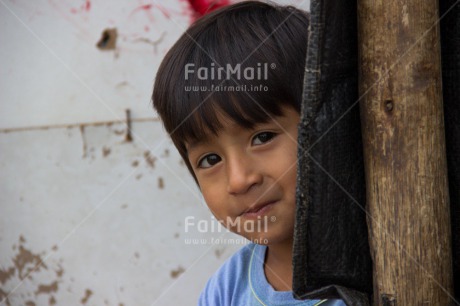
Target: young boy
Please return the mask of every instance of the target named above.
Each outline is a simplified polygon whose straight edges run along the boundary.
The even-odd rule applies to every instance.
[[[169,51],[158,70],[153,92],[153,103],[174,143],[196,181],[212,214],[230,230],[254,242],[244,247],[230,258],[209,281],[201,295],[199,305],[219,306],[224,305],[346,305],[340,300],[295,300],[292,294],[292,256],[295,204],[297,148],[297,135],[309,22],[307,13],[291,7],[276,6],[249,0],[213,12],[194,23]]]

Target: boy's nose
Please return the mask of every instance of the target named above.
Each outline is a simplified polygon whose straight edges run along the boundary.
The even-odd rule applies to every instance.
[[[263,178],[262,174],[257,170],[257,166],[250,158],[246,158],[241,156],[235,156],[227,161],[227,170],[228,182],[227,191],[231,194],[242,194],[248,191],[253,186],[257,185],[261,183]]]

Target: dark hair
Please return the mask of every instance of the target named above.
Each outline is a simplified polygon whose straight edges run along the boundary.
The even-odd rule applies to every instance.
[[[300,112],[300,108],[308,34],[309,14],[290,6],[277,6],[255,1],[247,1],[228,6],[213,12],[199,19],[183,34],[166,55],[161,64],[157,73],[152,96],[154,106],[162,120],[166,129],[193,176],[193,170],[188,160],[185,142],[201,139],[208,131],[217,134],[221,126],[216,114],[221,113],[243,127],[250,128],[256,124],[266,122],[273,116],[282,115],[281,106],[289,106]],[[254,72],[253,78],[239,79],[235,76],[228,79],[218,75],[219,67],[234,69],[240,63],[240,72],[251,66]],[[206,77],[197,73],[201,67],[208,73]],[[192,66],[194,73],[191,77],[185,71],[190,71]],[[236,91],[238,86],[246,86],[245,90]],[[227,89],[220,91],[207,91],[212,88],[217,89]]]

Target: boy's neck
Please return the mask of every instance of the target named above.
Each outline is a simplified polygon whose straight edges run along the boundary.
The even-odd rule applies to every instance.
[[[293,240],[291,239],[282,243],[274,245],[269,245],[267,248],[264,264],[264,270],[267,280],[273,288],[277,291],[292,291],[292,254]]]

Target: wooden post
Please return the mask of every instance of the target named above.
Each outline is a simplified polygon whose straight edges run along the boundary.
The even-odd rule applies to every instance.
[[[358,32],[360,59],[360,105],[364,145],[369,233],[374,275],[374,305],[453,305],[451,235],[441,84],[440,42],[437,0],[358,0]]]

